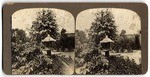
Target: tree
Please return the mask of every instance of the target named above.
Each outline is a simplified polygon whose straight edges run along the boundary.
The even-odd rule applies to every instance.
[[[108,74],[108,65],[109,61],[103,57],[105,56],[100,52],[101,50],[98,45],[99,45],[99,42],[107,35],[110,39],[115,40],[117,35],[116,32],[117,32],[114,18],[112,13],[109,11],[108,10],[104,11],[102,9],[102,11],[95,13],[95,18],[93,23],[92,21],[92,25],[88,31],[89,38],[88,39],[88,45],[85,46],[89,48],[83,48],[82,52],[88,52],[83,54],[85,54],[84,58],[85,64],[87,68],[86,69],[90,70],[85,73],[87,74]],[[84,45],[83,47],[85,47]],[[107,68],[104,68],[105,67]]]
[[[13,53],[12,58],[12,64],[16,62],[19,62],[20,59],[19,58],[21,53],[25,48],[24,44],[28,41],[28,37],[27,39],[26,34],[24,30],[20,29],[19,29],[15,28],[17,29],[12,29],[12,33],[11,40],[12,44],[11,42],[12,55]]]
[[[75,34],[76,38],[76,41],[78,41],[82,44],[86,43],[87,42],[87,38],[85,32],[81,30],[76,30]]]
[[[64,33],[66,33],[66,29],[62,28],[61,33],[60,39],[59,42],[59,49],[60,47],[62,51],[64,51],[66,47],[64,46],[66,46],[66,42],[67,42],[69,41],[65,39],[67,39],[67,35]]]
[[[62,28],[61,33],[61,34],[65,34],[66,33],[66,29]]]
[[[126,35],[126,30],[122,30],[121,32],[117,37],[114,44],[114,48],[113,49],[118,52],[124,52],[126,50],[129,52],[133,52],[131,51],[137,47],[137,44],[135,44],[136,38],[135,37],[137,36],[133,35]]]
[[[126,30],[122,30],[120,34],[120,36],[125,36],[126,32]]]
[[[63,51],[69,51],[67,50],[72,51],[75,47],[75,38],[74,33],[66,33],[66,29],[63,28],[61,31],[60,39],[59,40],[59,44],[58,44],[59,46],[58,50],[59,48]]]
[[[75,35],[75,53],[76,57],[75,58],[75,67],[77,68],[84,65],[83,60],[84,62],[84,57],[88,51],[89,49],[88,50],[89,46],[88,48],[87,43],[88,40],[84,31],[80,30],[76,30]]]
[[[16,29],[12,29],[12,36],[11,41],[17,43],[26,42],[27,40],[26,34],[24,30],[15,28]]]
[[[30,60],[29,62],[31,65],[30,69],[31,68],[34,70],[30,71],[30,74],[50,74],[54,73],[52,71],[53,66],[52,68],[52,57],[50,56],[44,55],[46,54],[40,53],[42,52],[44,47],[43,46],[41,43],[41,41],[49,35],[53,38],[56,39],[60,38],[59,37],[58,29],[58,25],[57,25],[55,17],[56,17],[54,12],[50,10],[43,10],[37,13],[37,19],[36,17],[35,21],[32,22],[32,26],[30,30],[30,38],[32,42],[32,53],[31,51],[28,55],[28,60]],[[39,62],[39,64],[36,63]],[[33,55],[35,56],[32,56]]]
[[[43,46],[41,43],[42,40],[49,34],[52,38],[56,39],[60,38],[57,36],[59,35],[58,30],[58,26],[56,22],[55,15],[52,10],[43,10],[37,13],[37,18],[32,22],[32,26],[30,30],[29,28],[30,33],[29,38],[30,38],[28,42],[24,42],[26,39],[26,35],[24,31],[18,30],[13,30],[12,41],[12,47],[13,57],[12,55],[13,62],[17,62],[15,63],[13,63],[13,70],[15,70],[15,71],[11,73],[24,74],[52,74],[52,57],[50,56],[48,56],[42,53],[44,47]],[[18,53],[15,53],[16,52]]]
[[[48,34],[53,38],[56,39],[58,39],[58,34],[59,36],[58,29],[58,25],[57,25],[55,17],[56,17],[53,11],[49,10],[43,10],[37,13],[37,17],[35,21],[32,22],[32,25],[30,35],[33,40],[38,42],[39,44],[43,38],[44,39]]]
[[[95,13],[96,18],[95,18],[94,22],[93,22],[89,32],[89,37],[90,35],[91,41],[93,41],[97,46],[99,44],[99,40],[100,41],[107,35],[110,39],[115,40],[116,34],[117,36],[116,32],[117,32],[114,18],[112,12],[108,10],[104,11],[102,9],[102,11]]]

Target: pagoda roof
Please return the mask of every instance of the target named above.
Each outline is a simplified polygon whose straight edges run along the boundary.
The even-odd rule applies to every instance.
[[[102,43],[106,43],[113,42],[115,41],[111,40],[107,35],[102,41],[99,42]]]
[[[57,41],[54,39],[48,34],[48,35],[44,40],[43,38],[42,42],[54,41]]]

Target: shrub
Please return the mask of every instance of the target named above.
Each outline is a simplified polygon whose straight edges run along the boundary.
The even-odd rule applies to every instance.
[[[134,61],[135,60],[130,60],[129,58],[125,59],[122,57],[120,57],[110,56],[109,61],[109,74],[141,74],[142,72],[142,68],[141,64],[137,65]]]

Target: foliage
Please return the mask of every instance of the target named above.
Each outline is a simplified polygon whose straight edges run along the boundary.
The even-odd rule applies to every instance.
[[[43,38],[44,39],[48,34],[53,38],[56,39],[58,39],[58,34],[59,36],[58,29],[58,25],[57,25],[55,17],[56,17],[54,13],[52,12],[54,11],[48,10],[43,10],[37,13],[37,15],[38,15],[35,21],[32,22],[32,25],[30,35],[33,41],[37,41],[39,44]]]
[[[132,74],[130,75],[135,74],[141,74],[142,73],[142,69],[141,64],[137,65],[139,64],[136,64],[134,60],[130,60],[129,58],[118,57],[112,56],[109,58],[110,63],[109,61],[109,74],[128,74],[126,75]]]
[[[117,57],[113,56],[109,57],[110,58],[104,56],[102,53],[101,47],[99,44],[99,43],[106,35],[111,39],[115,41],[115,45],[111,47],[114,49],[117,49],[118,46],[118,49],[127,49],[131,50],[130,46],[133,45],[133,40],[129,40],[125,35],[126,31],[124,29],[119,36],[118,34],[117,36],[116,31],[116,27],[113,15],[112,14],[110,11],[106,10],[107,11],[101,11],[96,13],[95,16],[96,16],[95,20],[92,24],[91,28],[88,31],[88,38],[85,37],[85,33],[86,32],[77,30],[75,35],[76,47],[76,51],[75,56],[76,54],[75,60],[75,64],[76,72],[79,74],[141,74],[141,64],[139,65],[138,66],[135,62],[128,59],[125,59],[121,57]],[[87,41],[85,42],[84,43],[84,38]]]
[[[99,46],[98,47],[100,41],[107,35],[108,35],[108,37],[114,40],[116,36],[116,28],[114,18],[111,12],[107,10],[108,11],[102,11],[95,13],[96,18],[95,18],[94,22],[93,22],[91,27],[88,31],[88,37],[89,37],[86,42],[84,42],[84,38],[86,41],[86,37],[84,32],[82,31],[78,31],[77,29],[76,34],[76,54],[77,58],[75,59],[77,63],[76,66],[77,68],[81,68],[79,67],[86,69],[84,70],[88,70],[89,71],[83,73],[86,74],[95,74],[99,72],[97,71],[103,71],[103,67],[106,63],[107,65],[107,59],[104,58],[104,55],[101,54],[101,50],[102,51]],[[108,73],[107,71],[106,73]]]
[[[116,28],[114,18],[111,12],[107,10],[105,11],[102,10],[102,11],[95,13],[96,18],[95,18],[94,22],[93,22],[91,27],[88,31],[88,38],[89,36],[87,43],[82,42],[84,38],[87,39],[84,36],[84,35],[82,31],[78,31],[78,33],[76,37],[77,42],[77,46],[75,47],[78,47],[76,52],[77,52],[77,55],[79,55],[77,59],[77,61],[78,59],[77,64],[79,60],[79,64],[81,68],[82,67],[86,65],[85,69],[87,69],[89,70],[85,73],[88,74],[95,74],[99,72],[97,71],[103,71],[103,67],[106,63],[107,65],[107,59],[104,58],[104,55],[101,54],[101,50],[102,51],[98,45],[99,45],[99,43],[106,35],[113,40],[115,39],[116,35]],[[83,58],[83,64],[80,64],[80,63]],[[107,73],[106,71],[105,73]]]
[[[81,44],[82,42],[82,44],[87,42],[88,40],[84,31],[76,30],[75,35],[77,36],[76,39],[78,39]]]
[[[80,69],[80,73],[78,74],[93,74],[98,71],[95,69],[100,67],[97,66],[102,65],[103,65],[103,62],[101,60],[103,59],[101,58],[105,56],[101,55],[101,52],[98,51],[102,51],[98,49],[100,48],[95,47],[91,41],[87,41],[90,39],[87,39],[87,38],[84,31],[81,31],[77,30],[76,33],[75,38],[76,36],[76,51],[75,56],[76,54],[75,61],[75,68]]]
[[[129,39],[125,37],[127,36],[118,36],[118,38],[116,40],[114,44],[114,48],[113,49],[118,52],[124,52],[126,50],[129,52],[131,52],[132,48],[131,48],[134,42],[135,41],[133,41]]]
[[[34,72],[31,73],[36,74],[36,73],[45,74],[52,74],[52,57],[49,57],[41,53],[38,56],[37,54],[36,56],[37,51],[42,52],[44,47],[43,46],[41,43],[42,40],[49,35],[53,38],[57,40],[59,37],[58,29],[58,25],[57,25],[55,17],[56,17],[54,12],[50,10],[43,10],[37,13],[37,15],[38,15],[35,21],[32,22],[32,26],[31,28],[30,35],[31,41],[32,41],[34,45],[37,50],[33,50],[36,51],[36,52],[33,52],[34,58],[30,60],[34,62],[35,57],[37,57],[37,60],[41,62],[40,63],[39,65],[38,63],[35,69]]]
[[[135,34],[130,35],[126,35],[126,30],[121,30],[123,31],[119,34],[121,35],[115,36],[117,37],[114,43],[113,50],[117,51],[118,52],[124,52],[126,50],[128,52],[132,52],[132,50],[136,50],[140,49],[139,38],[139,36]]]
[[[26,36],[26,34],[24,30],[18,29],[12,29],[12,36],[11,40],[12,44],[11,43],[12,49],[12,55],[13,53],[12,58],[12,63],[16,62],[16,61],[20,60],[20,55],[21,57],[20,53],[25,49],[25,44],[23,43],[26,43],[28,39]],[[23,54],[22,53],[22,55],[23,55]]]
[[[26,36],[26,34],[24,30],[20,29],[19,29],[15,28],[17,29],[12,29],[12,40],[10,41],[17,43],[23,43],[27,41],[29,41],[29,40]]]
[[[44,48],[44,47],[41,43],[42,39],[44,39],[48,34],[55,39],[57,39],[59,34],[56,22],[54,13],[50,10],[43,10],[39,12],[38,11],[38,16],[34,22],[33,20],[32,26],[30,30],[30,35],[28,36],[27,37],[25,31],[17,29],[12,29],[12,55],[12,73],[15,74],[53,74],[52,69],[52,57],[44,54],[42,52]]]
[[[18,43],[12,42],[12,55],[13,53],[12,58],[12,73],[15,74],[46,74],[44,73],[48,74],[52,74],[52,71],[49,70],[52,70],[52,59],[49,57],[48,57],[42,53],[42,51],[41,47],[34,44],[35,43],[28,42],[22,43]]]
[[[60,49],[63,51],[72,51],[75,47],[75,34],[73,33],[66,33],[66,29],[62,29],[61,32],[60,39],[59,40],[59,44],[56,45],[60,46],[57,48]]]
[[[87,43],[88,41],[87,37],[86,36],[84,31],[76,30],[76,33],[75,33],[75,55],[77,56],[75,57],[75,66],[77,69],[78,67],[83,66],[85,61],[86,61],[84,60],[87,53],[89,53],[89,52],[92,48],[90,47],[90,44]],[[91,48],[91,49],[90,48]]]
[[[115,23],[113,15],[111,12],[111,11],[108,10],[104,11],[102,9],[102,11],[95,13],[96,18],[95,18],[94,22],[93,22],[91,27],[89,31],[89,35],[92,42],[93,40],[94,44],[98,45],[99,44],[99,40],[100,41],[107,35],[110,39],[115,40],[117,34],[115,33],[117,32]]]

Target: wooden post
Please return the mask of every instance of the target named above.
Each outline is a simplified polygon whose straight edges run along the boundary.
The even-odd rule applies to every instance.
[[[109,57],[109,50],[108,50],[106,51],[105,52],[105,57]]]
[[[47,55],[51,56],[51,50],[47,50]]]

